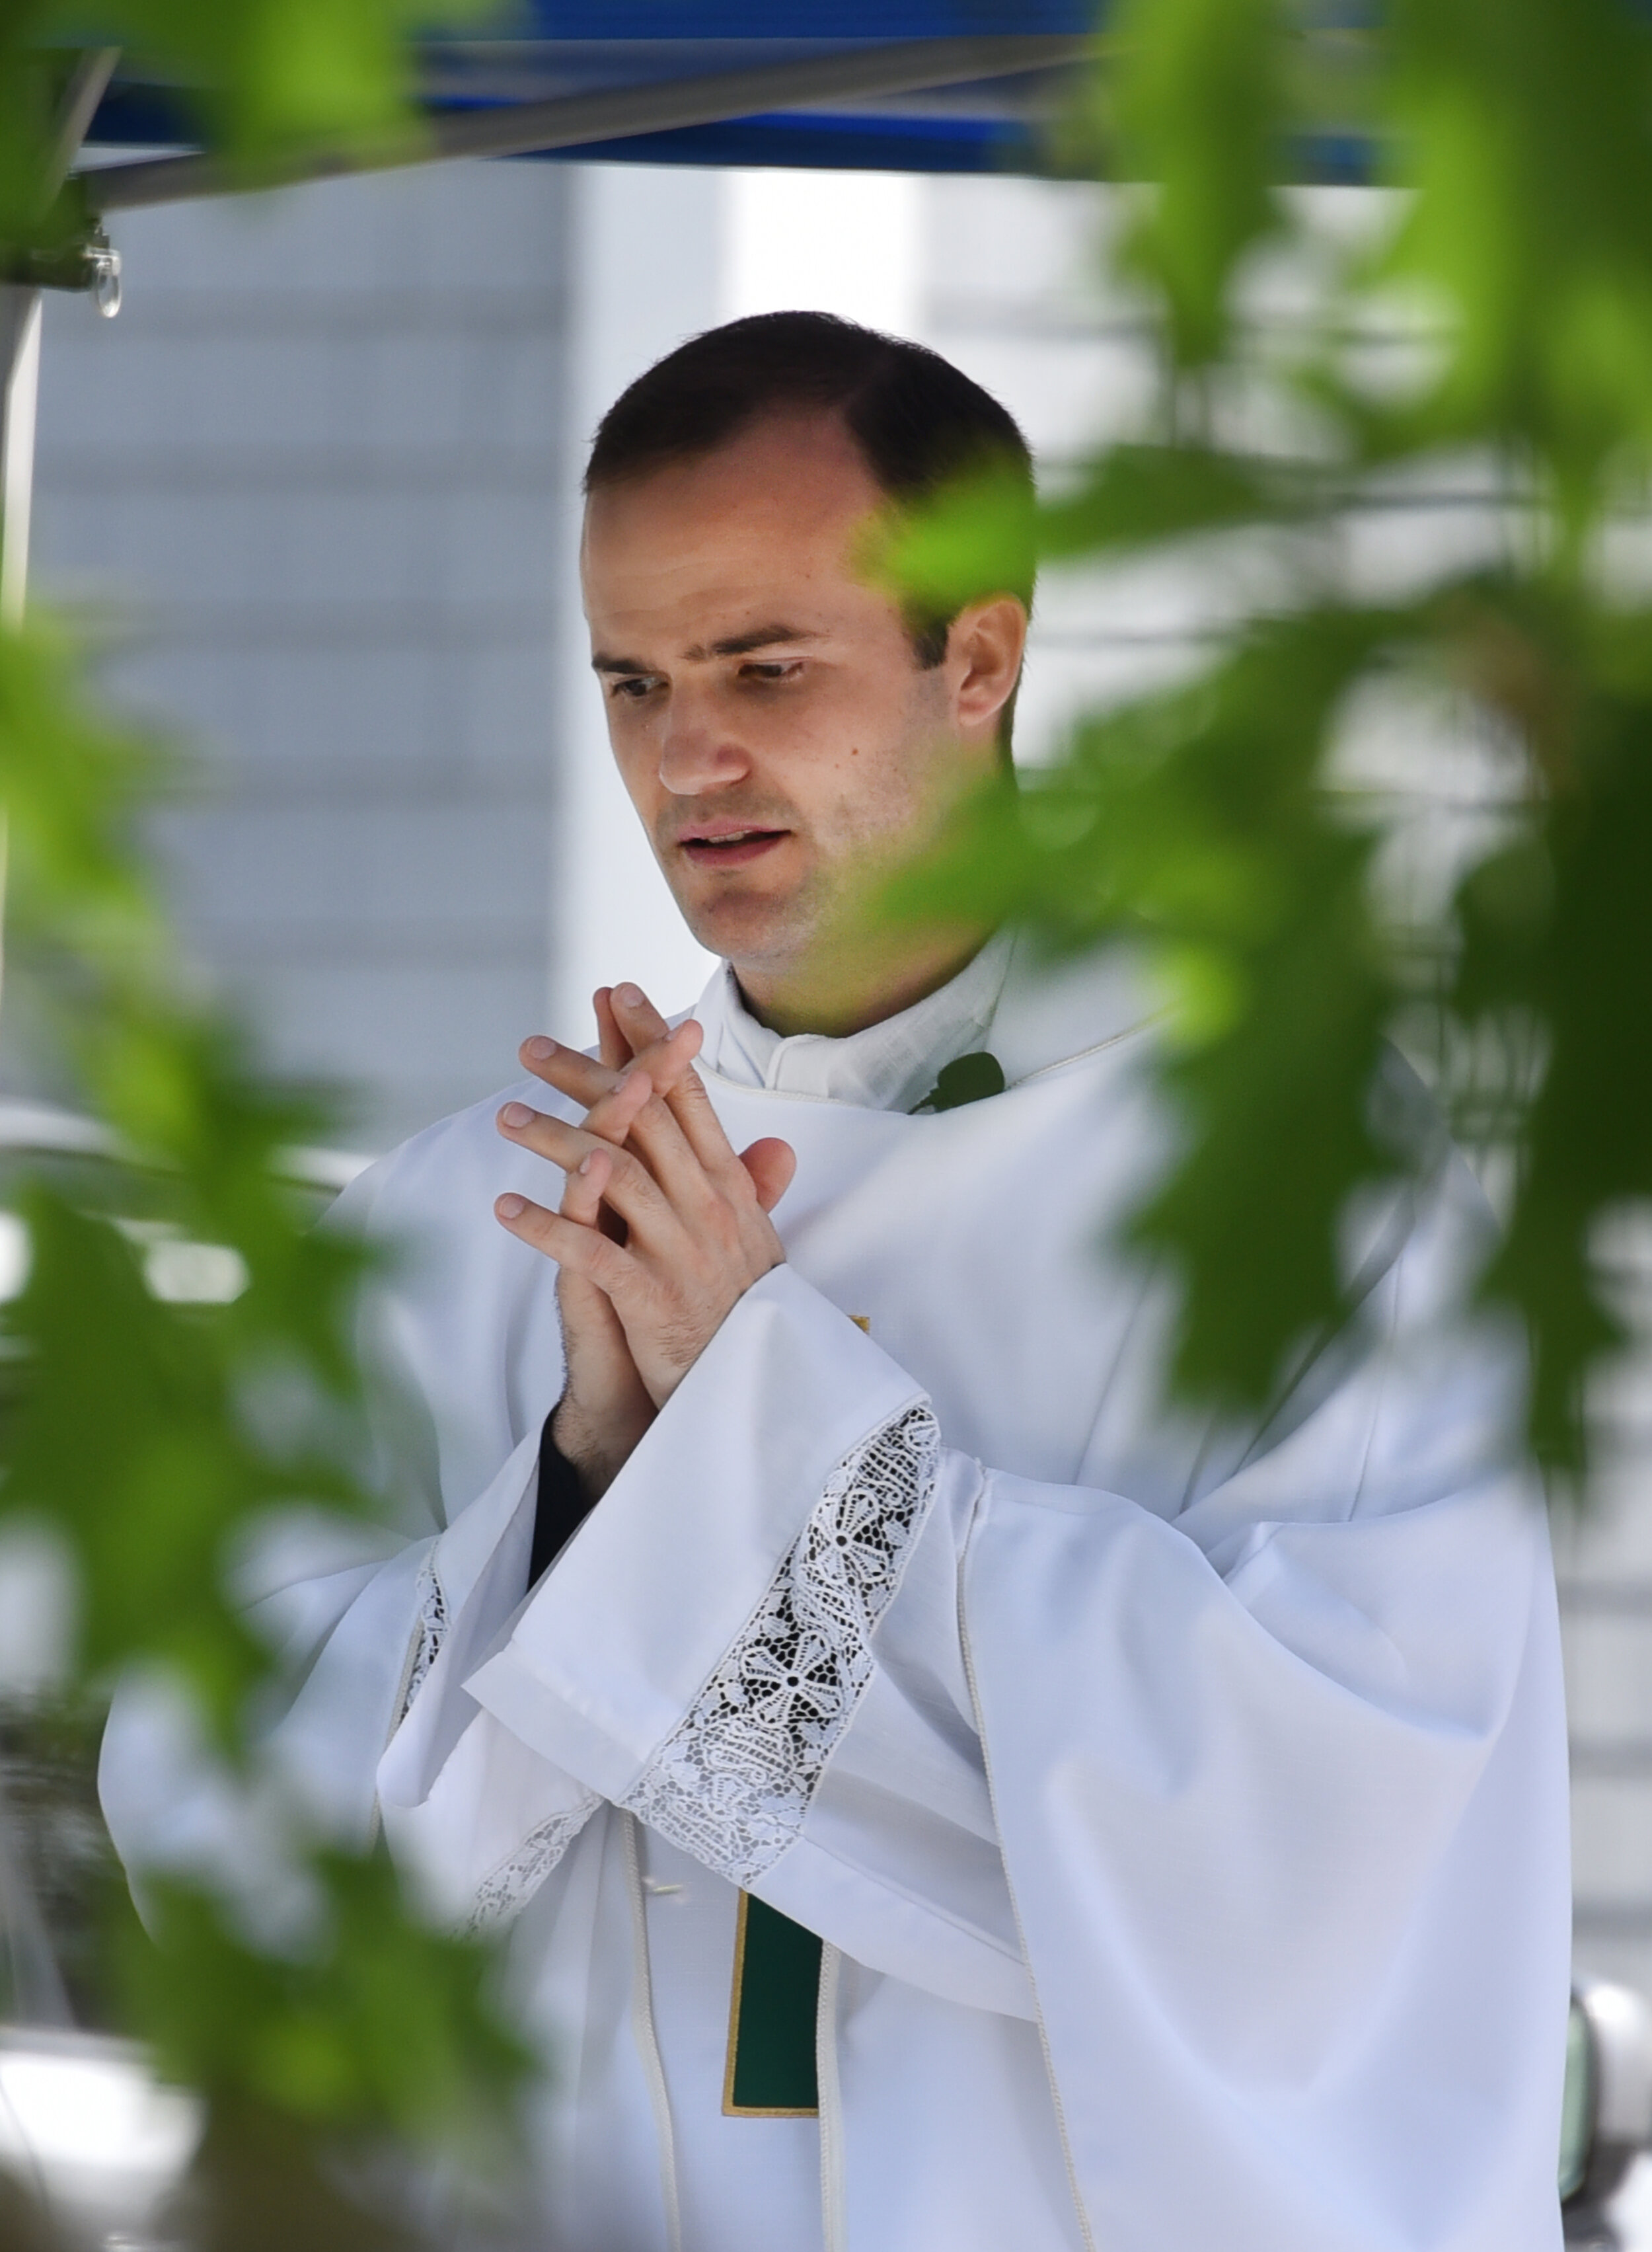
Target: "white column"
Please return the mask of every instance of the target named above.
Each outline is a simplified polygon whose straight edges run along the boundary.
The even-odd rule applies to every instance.
[[[909,174],[741,170],[725,173],[725,233],[720,318],[732,319],[773,310],[805,309],[829,312],[876,329],[911,337],[917,332],[921,294],[921,223],[924,181]]]
[[[552,865],[554,957],[551,966],[549,1027],[558,1038],[584,1045],[593,1036],[589,997],[597,984],[634,979],[669,1013],[695,999],[713,965],[684,927],[612,763],[580,598],[577,571],[579,484],[591,437],[603,412],[634,378],[682,340],[717,322],[722,240],[720,175],[705,170],[595,165],[580,168],[573,200],[568,397],[572,419],[559,605],[557,737],[560,768]]]

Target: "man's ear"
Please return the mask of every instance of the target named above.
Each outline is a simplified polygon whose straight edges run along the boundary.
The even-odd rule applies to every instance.
[[[996,733],[1000,716],[1016,691],[1024,655],[1029,623],[1026,608],[1016,596],[1005,594],[968,604],[953,620],[948,635],[947,657],[956,724],[961,732],[972,735]]]

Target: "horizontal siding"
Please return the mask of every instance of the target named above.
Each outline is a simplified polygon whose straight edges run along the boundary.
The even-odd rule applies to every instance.
[[[278,1071],[350,1088],[354,1137],[379,1145],[512,1076],[516,1043],[543,1018],[551,943],[556,569],[564,461],[567,178],[557,167],[450,165],[420,173],[322,184],[271,198],[123,215],[117,227],[128,285],[121,320],[101,324],[77,301],[52,300],[45,339],[36,519],[37,587],[95,621],[114,698],[144,722],[184,740],[189,760],[179,799],[156,824],[191,956],[201,975],[248,1005]]]

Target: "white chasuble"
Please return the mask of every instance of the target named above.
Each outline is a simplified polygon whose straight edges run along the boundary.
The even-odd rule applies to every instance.
[[[879,1050],[903,1108],[835,1097],[824,1041],[820,1092],[799,1091],[762,1057],[725,1078],[727,987],[708,993],[705,1081],[735,1146],[780,1135],[797,1150],[797,1178],[775,1214],[788,1257],[739,1303],[598,1506],[531,1592],[525,1589],[539,1431],[561,1382],[552,1270],[491,1219],[503,1190],[555,1202],[560,1176],[496,1134],[497,1098],[422,1134],[362,1178],[341,1212],[402,1257],[368,1308],[364,1347],[380,1378],[390,1533],[322,1553],[298,1527],[249,1570],[248,1593],[293,1650],[296,1692],[274,1741],[288,1773],[332,1822],[366,1835],[375,1818],[429,1897],[457,1922],[510,1923],[515,1989],[549,2067],[537,2117],[545,2246],[588,2252],[1551,2252],[1569,1938],[1564,1733],[1552,1583],[1541,1502],[1508,1441],[1519,1414],[1512,1357],[1461,1310],[1488,1226],[1468,1175],[1443,1146],[1426,1190],[1370,1211],[1350,1252],[1360,1308],[1267,1414],[1244,1428],[1165,1407],[1161,1383],[1169,1287],[1106,1243],[1170,1147],[1128,972],[1106,963],[1042,985],[996,954],[975,970],[949,1048],[989,1047],[1010,1085],[968,1107],[911,1116],[913,1058]],[[817,2117],[729,2116],[723,2107],[741,1890],[822,1939]],[[201,1852],[209,1825],[164,1778],[161,1728],[135,1706],[112,1725],[105,1794],[121,1848],[138,1866]]]

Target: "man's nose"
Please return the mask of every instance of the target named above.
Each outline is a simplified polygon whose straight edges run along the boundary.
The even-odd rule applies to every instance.
[[[751,769],[751,759],[737,737],[731,734],[711,699],[677,688],[668,702],[660,743],[659,777],[663,787],[674,796],[693,796],[744,779]]]

